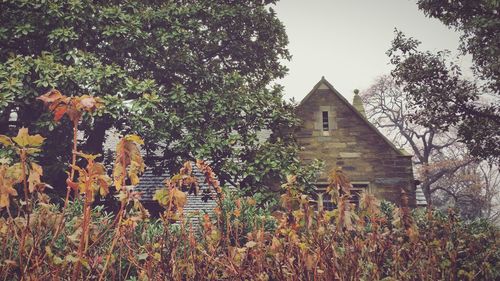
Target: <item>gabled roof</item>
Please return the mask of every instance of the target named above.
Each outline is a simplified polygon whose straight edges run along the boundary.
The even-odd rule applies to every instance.
[[[196,178],[201,193],[197,195],[193,194],[187,194],[187,202],[183,209],[184,213],[187,214],[194,211],[203,211],[211,214],[216,206],[216,201],[213,199],[204,200],[204,195],[214,197],[214,199],[216,195],[212,188],[205,182],[205,177],[202,171],[192,162],[192,176]],[[153,199],[155,192],[159,189],[164,188],[164,180],[172,177],[171,174],[166,171],[156,175],[151,168],[147,168],[144,174],[140,178],[140,183],[133,189],[136,191],[141,192],[141,196],[140,200],[144,202],[157,202]],[[202,193],[207,192],[209,193]]]
[[[213,210],[216,206],[216,201],[212,199],[204,200],[206,196],[215,197],[216,195],[212,188],[205,182],[205,177],[202,171],[192,161],[192,176],[196,178],[200,192],[197,195],[193,194],[187,194],[187,202],[183,209],[184,214],[186,214],[197,212],[212,214]],[[170,178],[172,176],[169,172],[165,170],[159,173],[154,173],[152,168],[147,168],[140,178],[139,184],[133,190],[141,193],[140,201],[144,203],[152,203],[157,204],[153,198],[156,191],[164,187],[164,180]],[[114,154],[116,150],[116,146],[120,139],[120,134],[116,129],[111,129],[106,132],[106,139],[103,148],[104,152]],[[198,218],[195,217],[190,220],[196,222]]]
[[[315,94],[319,87],[323,84],[337,96],[347,107],[365,123],[368,127],[378,135],[399,155],[405,157],[413,157],[403,149],[399,149],[389,140],[371,123],[357,110],[356,110],[352,104],[333,87],[323,76],[321,79],[306,96],[302,100],[297,107],[301,107],[309,98]]]

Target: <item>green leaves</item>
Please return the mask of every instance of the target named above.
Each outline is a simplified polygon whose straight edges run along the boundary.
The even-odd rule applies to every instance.
[[[246,188],[267,188],[264,179],[287,174],[283,170],[290,166],[299,167],[293,157],[282,157],[292,151],[289,141],[279,142],[274,139],[269,143],[275,147],[271,153],[258,145],[257,132],[268,129],[277,132],[292,128],[296,121],[293,116],[293,105],[283,102],[280,87],[268,88],[270,82],[285,75],[286,69],[280,61],[291,58],[286,47],[288,41],[284,27],[269,6],[273,1],[256,2],[248,1],[229,3],[206,1],[173,2],[131,1],[117,5],[113,3],[80,1],[58,2],[45,1],[29,3],[23,0],[18,0],[2,6],[0,10],[0,37],[4,38],[0,52],[0,110],[17,111],[19,124],[31,124],[31,129],[47,130],[47,155],[43,160],[46,164],[61,166],[64,149],[57,143],[69,128],[61,123],[56,130],[35,100],[39,93],[55,88],[68,96],[86,94],[101,99],[107,105],[83,120],[81,128],[85,136],[83,147],[92,153],[103,154],[102,145],[105,131],[112,127],[143,136],[146,142],[144,148],[148,155],[158,152],[166,156],[159,164],[172,167],[187,159],[201,158],[219,163],[212,168],[226,182],[235,182],[240,175],[245,175]],[[63,120],[66,115],[75,122],[80,115],[62,105],[52,109],[55,120]],[[234,165],[232,158],[250,165]],[[128,175],[136,183],[135,171]],[[31,121],[39,117],[43,118],[37,124]],[[252,165],[257,157],[260,161],[258,165]],[[221,171],[226,167],[231,167],[225,172]]]
[[[75,32],[73,27],[60,27],[62,28],[57,28],[51,31],[48,36],[49,39],[60,43],[65,43],[71,40],[75,40],[78,39],[78,34]]]
[[[497,141],[500,136],[500,112],[498,90],[494,84],[498,85],[498,77],[488,76],[490,85],[489,89],[476,82],[465,77],[456,62],[450,60],[450,52],[445,50],[434,53],[429,51],[422,51],[418,49],[420,42],[410,37],[405,36],[402,32],[395,30],[395,36],[391,48],[387,53],[395,69],[391,73],[397,84],[402,86],[409,109],[414,114],[410,114],[410,121],[426,127],[449,132],[452,128],[458,129],[458,136],[467,146],[473,156],[496,161],[500,158],[500,146]],[[450,9],[460,18],[463,12],[468,13],[468,11],[454,5],[466,5],[461,1],[451,4],[444,1],[446,8],[440,7],[435,11],[438,18],[450,16],[445,9]],[[488,49],[492,50],[497,48],[482,43],[479,52]],[[433,6],[437,1],[419,1],[422,8],[426,6],[425,2]],[[490,104],[478,103],[479,97],[490,99]],[[490,64],[491,53],[485,63]],[[456,23],[457,17],[450,20]],[[479,13],[483,7],[477,7]],[[482,67],[475,66],[476,70]],[[490,90],[492,95],[487,95]],[[461,26],[461,20],[457,25]]]
[[[420,0],[416,2],[418,6],[428,17],[436,18],[449,27],[452,27],[461,32],[461,45],[456,47],[464,54],[471,54],[474,65],[473,72],[486,83],[485,91],[491,90],[497,97],[500,93],[500,76],[498,60],[490,58],[498,58],[500,54],[500,48],[497,41],[500,22],[498,15],[498,11],[500,7],[500,3],[495,0],[480,0],[474,1],[460,0],[454,1],[432,0]]]

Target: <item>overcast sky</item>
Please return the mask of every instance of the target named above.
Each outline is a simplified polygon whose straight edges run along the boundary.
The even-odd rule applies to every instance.
[[[408,35],[422,41],[421,49],[438,51],[437,50],[448,49],[456,52],[459,38],[459,34],[449,29],[437,20],[428,18],[417,8],[414,0],[282,0],[274,7],[278,17],[284,24],[289,38],[289,50],[293,57],[291,61],[284,64],[290,69],[287,77],[279,81],[285,88],[285,98],[295,98],[297,102],[301,100],[323,76],[342,94],[351,102],[354,88],[362,90],[367,88],[373,82],[376,77],[390,72],[391,67],[388,63],[388,58],[385,53],[389,48],[394,35],[393,31],[396,27]]]

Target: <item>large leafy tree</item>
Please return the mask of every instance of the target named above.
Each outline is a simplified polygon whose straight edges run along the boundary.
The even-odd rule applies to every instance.
[[[39,1],[17,0],[0,3],[0,134],[24,125],[47,136],[45,162],[62,163],[71,142],[63,137],[71,135],[68,122],[56,126],[35,98],[51,88],[56,88],[68,95],[89,94],[102,97],[106,104],[105,109],[84,120],[81,127],[85,134],[82,140],[85,152],[101,153],[106,131],[111,127],[140,133],[146,140],[146,152],[149,163],[158,159],[169,168],[175,167],[179,162],[199,157],[210,160],[224,182],[240,181],[249,190],[265,186],[265,180],[299,168],[289,137],[278,132],[287,132],[296,122],[292,113],[292,106],[282,101],[281,87],[268,87],[270,82],[285,75],[287,69],[279,62],[290,57],[286,47],[288,43],[284,28],[271,7],[276,1],[245,0],[241,1],[205,0],[171,1],[90,1],[86,0],[58,1]],[[258,141],[257,133],[266,129],[273,131],[271,138],[264,142]],[[18,116],[14,124],[8,120],[14,111]],[[54,165],[53,169],[61,171],[61,166]]]
[[[500,2],[496,0],[456,0],[452,1],[446,0],[419,0],[417,3],[419,8],[428,16],[438,19],[446,25],[455,29],[461,33],[461,41],[460,50],[465,54],[471,54],[474,64],[474,69],[477,75],[486,82],[487,87],[496,95],[500,94],[500,20]]]
[[[470,152],[474,156],[497,161],[500,159],[500,107],[498,93],[489,92],[487,87],[482,87],[475,82],[464,78],[460,68],[449,59],[449,52],[445,51],[434,53],[427,51],[422,51],[418,49],[420,42],[410,37],[406,37],[402,32],[396,30],[391,49],[387,52],[394,67],[391,73],[397,84],[402,86],[412,111],[412,121],[427,127],[434,127],[445,132],[451,127],[458,127],[458,136],[461,142],[466,144]]]
[[[460,135],[473,154],[485,158],[493,158],[498,160],[500,154],[498,144],[500,140],[498,133],[500,129],[499,105],[500,93],[500,11],[500,2],[495,0],[477,0],[473,1],[465,0],[448,1],[444,0],[417,0],[418,8],[428,16],[439,20],[447,26],[456,30],[461,33],[461,42],[459,49],[462,54],[471,54],[473,63],[473,71],[480,84],[479,89],[483,95],[488,95],[489,102],[487,106],[477,107],[468,97],[455,101],[464,108],[460,128]],[[436,101],[440,100],[442,104],[446,104],[448,99],[446,91],[432,97]],[[443,123],[447,125],[455,120],[444,119]],[[446,110],[449,116],[453,115],[453,110]],[[432,107],[429,114],[438,113]]]

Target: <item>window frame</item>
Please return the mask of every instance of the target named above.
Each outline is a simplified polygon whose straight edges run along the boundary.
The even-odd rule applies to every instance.
[[[329,111],[322,111],[322,130],[323,132],[328,131],[330,130],[329,117]]]
[[[326,195],[326,191],[328,184],[327,182],[318,182],[314,184],[316,187],[316,194],[317,198],[314,198],[311,203],[315,204],[317,207],[319,197],[323,198],[322,199],[323,207],[324,210],[332,210],[337,207],[329,200],[325,200],[324,197]],[[354,204],[357,208],[359,205],[359,199],[362,192],[365,191],[372,194],[369,181],[354,181],[350,183],[352,184],[351,193],[351,198],[353,191],[357,194],[357,200],[349,199],[349,202]]]
[[[334,106],[319,106],[318,110],[314,112],[314,123],[313,127],[315,131],[318,131],[318,136],[330,136],[331,132],[337,129],[336,116],[335,110]]]

